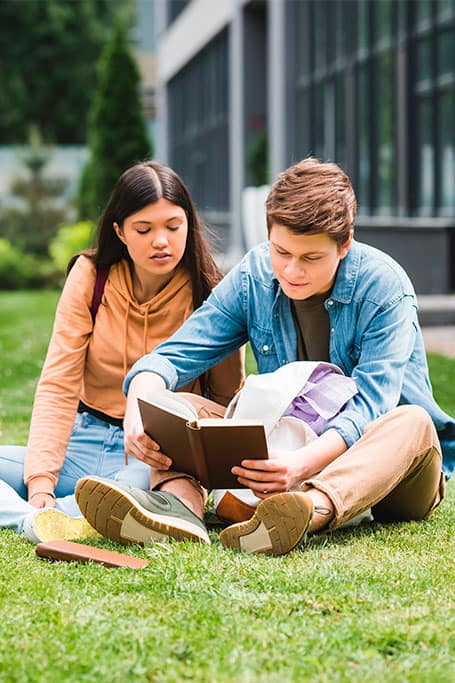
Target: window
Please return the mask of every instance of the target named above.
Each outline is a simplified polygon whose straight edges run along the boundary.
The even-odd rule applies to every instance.
[[[346,154],[346,125],[347,127],[346,117],[345,84],[344,73],[337,74],[335,85],[335,156],[336,160],[342,167],[346,167],[346,163],[347,159]]]
[[[353,181],[358,198],[359,213],[381,216],[392,215],[404,211],[409,215],[436,216],[454,216],[455,205],[455,0],[296,0],[288,3],[289,34],[295,36],[291,42],[290,63],[295,69],[290,75],[294,88],[291,156],[293,161],[313,153],[323,160],[334,160],[347,170]]]
[[[455,116],[455,31],[454,27],[455,13],[455,4],[452,0],[427,2],[420,0],[414,4],[414,28],[410,60],[415,57],[415,69],[412,80],[411,108],[415,123],[415,152],[411,152],[411,164],[414,157],[417,172],[409,180],[414,188],[411,212],[425,216],[433,215],[453,216],[455,207],[455,157],[453,127]]]
[[[313,137],[313,152],[316,157],[322,160],[326,159],[325,134],[324,126],[325,116],[325,107],[324,98],[325,92],[324,84],[320,82],[314,88],[314,98],[313,117],[314,115],[313,128],[314,132]]]
[[[190,0],[168,0],[168,24],[172,23],[177,17],[185,8],[189,1]]]
[[[350,31],[355,13],[355,2],[351,0],[340,2],[336,0],[303,0],[289,3],[289,25],[294,37],[293,43],[294,49],[291,59],[295,74],[293,144],[290,155],[292,160],[299,159],[311,154],[324,161],[330,160],[336,161],[343,166],[346,161],[346,113],[344,67],[355,47],[355,32]]]
[[[455,118],[455,91],[453,88],[442,94],[440,103],[439,124],[439,128],[441,132],[440,141],[441,184],[440,201],[440,214],[454,217],[455,210],[455,147],[453,130]]]
[[[370,137],[370,82],[368,62],[358,66],[357,75],[356,106],[357,112],[357,166],[356,173],[357,181],[356,185],[359,213],[368,213],[370,208]]]
[[[227,35],[224,31],[217,37],[176,75],[169,83],[169,117],[170,163],[183,178],[188,185],[200,209],[206,211],[229,211],[229,180],[228,76]]]
[[[395,167],[394,114],[394,90],[393,85],[394,79],[393,56],[391,49],[378,56],[377,63],[377,82],[376,101],[378,105],[376,115],[377,149],[377,174],[376,197],[376,213],[388,215],[393,214],[395,203],[394,190],[395,184],[394,171]]]
[[[420,98],[417,110],[418,150],[418,213],[424,215],[432,215],[435,201],[434,172],[434,146],[432,137],[433,123],[433,115],[431,98]]]

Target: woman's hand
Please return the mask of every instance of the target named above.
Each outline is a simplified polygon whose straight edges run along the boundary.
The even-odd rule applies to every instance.
[[[44,508],[55,507],[56,503],[54,496],[50,494],[37,492],[28,498],[28,502],[34,507],[39,509]]]
[[[128,394],[127,403],[124,421],[124,439],[125,453],[133,456],[149,465],[155,469],[166,470],[171,466],[172,460],[160,451],[160,446],[144,432],[138,405],[137,399],[156,389],[158,391],[164,389],[164,382],[162,378],[152,373],[140,373],[131,382]]]
[[[238,479],[239,483],[250,488],[257,497],[264,498],[271,494],[289,491],[308,475],[302,455],[303,449],[292,451],[271,451],[267,460],[243,460],[240,466],[233,467],[231,471]]]
[[[132,455],[139,460],[156,469],[165,470],[169,469],[172,463],[171,459],[161,452],[159,444],[149,437],[143,430],[141,421],[140,424],[133,425],[129,428],[128,437],[125,436],[125,451],[128,455]]]

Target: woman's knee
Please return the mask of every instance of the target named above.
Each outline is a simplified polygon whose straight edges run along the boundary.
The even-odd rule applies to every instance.
[[[0,465],[1,479],[14,489],[22,497],[26,497],[27,491],[23,479],[23,474],[26,451],[26,446],[11,446],[5,445],[0,447]]]
[[[148,490],[150,487],[151,472],[150,467],[142,463],[137,464],[143,466],[130,466],[123,468],[114,474],[113,479],[118,482],[130,485],[143,490]]]

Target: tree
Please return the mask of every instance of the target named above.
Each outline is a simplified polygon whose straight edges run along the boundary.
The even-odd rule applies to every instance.
[[[86,143],[87,116],[91,97],[96,85],[96,73],[93,67],[106,43],[114,16],[120,9],[130,11],[129,5],[123,0],[56,0],[0,0],[0,60],[2,77],[0,91],[0,144],[26,144],[28,127],[33,122],[39,127],[44,139],[56,144],[67,143]]]
[[[44,170],[50,159],[51,149],[43,144],[40,132],[37,127],[30,127],[29,144],[17,152],[23,165],[27,170],[27,175],[15,178],[11,184],[11,193],[15,200],[15,205],[3,209],[0,215],[0,232],[14,245],[25,251],[44,257],[48,256],[48,245],[50,240],[55,234],[60,223],[65,220],[67,213],[66,207],[62,202],[62,196],[67,182],[59,178],[44,177]]]
[[[129,166],[135,162],[150,157],[152,153],[151,145],[148,138],[139,89],[140,79],[139,72],[128,45],[124,23],[118,20],[115,24],[112,36],[101,57],[99,67],[98,87],[93,102],[89,118],[89,136],[90,158],[82,176],[78,205],[81,218],[97,218],[108,198],[117,178]]]

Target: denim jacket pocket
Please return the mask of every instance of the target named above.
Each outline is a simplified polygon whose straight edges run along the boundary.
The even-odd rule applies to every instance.
[[[270,372],[276,370],[278,366],[277,354],[271,330],[266,330],[257,326],[250,328],[249,336],[252,348],[258,364],[258,368],[259,372]]]

